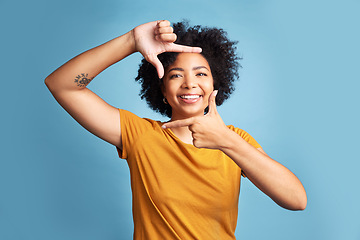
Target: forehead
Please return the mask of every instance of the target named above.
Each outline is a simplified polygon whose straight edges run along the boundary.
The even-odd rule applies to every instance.
[[[208,63],[204,56],[202,54],[198,53],[179,53],[176,59],[173,64],[169,65],[172,67],[180,67],[180,66],[184,67],[189,66],[187,67],[201,66],[205,66],[209,68],[210,68]]]

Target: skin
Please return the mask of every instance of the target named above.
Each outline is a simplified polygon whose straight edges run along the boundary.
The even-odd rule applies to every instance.
[[[297,177],[285,167],[269,157],[261,148],[256,149],[249,144],[234,132],[228,129],[217,112],[215,100],[216,92],[213,88],[213,81],[210,68],[206,60],[200,55],[201,49],[174,44],[176,37],[171,27],[170,22],[165,20],[146,23],[137,27],[125,34],[79,55],[69,61],[50,74],[45,80],[46,85],[59,103],[76,121],[93,134],[115,146],[122,148],[119,110],[110,105],[86,87],[97,75],[111,65],[136,52],[140,52],[144,58],[154,65],[160,78],[164,77],[164,83],[162,91],[172,109],[173,114],[170,122],[163,125],[164,128],[170,128],[183,142],[191,143],[200,148],[219,149],[229,156],[235,163],[245,171],[248,178],[261,190],[281,206],[288,209],[297,210],[305,209],[307,201],[305,190]],[[181,52],[175,62],[165,70],[157,57],[161,52]],[[183,100],[179,97],[189,94],[198,94],[200,98],[196,100]],[[209,112],[204,116],[203,111],[209,105]]]
[[[163,128],[170,128],[177,137],[184,142],[188,143],[200,148],[217,149],[222,151],[226,154],[245,172],[247,176],[257,187],[271,198],[282,207],[293,210],[300,210],[305,209],[307,200],[305,191],[299,179],[290,171],[285,167],[268,156],[262,148],[255,149],[237,134],[229,129],[225,124],[217,111],[215,98],[217,93],[213,88],[213,79],[211,74],[211,70],[205,58],[200,53],[180,53],[174,63],[165,70],[163,93],[172,108],[172,117],[170,122],[163,125]],[[188,94],[196,94],[201,96],[195,101],[185,101],[180,97]],[[204,109],[209,105],[209,112],[204,116]]]
[[[171,121],[187,118],[194,116],[199,116],[203,115],[204,110],[208,105],[208,99],[212,91],[214,90],[213,85],[213,79],[210,67],[206,59],[200,53],[180,53],[174,63],[166,69],[166,72],[163,81],[163,86],[162,91],[164,96],[172,108],[172,114]],[[198,95],[201,96],[197,99],[184,99],[180,97],[185,95],[189,95],[194,97]]]
[[[140,25],[127,33],[112,40],[78,55],[57,69],[45,79],[45,84],[59,104],[81,125],[90,132],[113,145],[122,148],[120,122],[120,118],[118,109],[110,105],[89,89],[86,87],[98,74],[110,66],[120,61],[126,57],[136,52],[140,52],[146,59],[156,67],[160,77],[162,77],[164,72],[163,66],[157,57],[160,53],[168,51],[175,52],[201,52],[201,48],[183,46],[172,43],[176,40],[176,36],[172,31],[169,21],[155,21]],[[87,77],[79,85],[78,76],[82,77],[83,73]]]
[[[305,189],[298,178],[289,170],[284,166],[274,160],[267,155],[262,148],[255,148],[248,143],[237,134],[226,127],[218,112],[217,112],[215,99],[217,91],[213,91],[209,98],[209,111],[206,115],[187,118],[166,123],[161,127],[170,129],[182,140],[188,143],[191,141],[193,145],[199,148],[218,149],[222,151],[232,159],[243,170],[250,181],[280,206],[290,210],[303,210],[306,208],[307,200]]]

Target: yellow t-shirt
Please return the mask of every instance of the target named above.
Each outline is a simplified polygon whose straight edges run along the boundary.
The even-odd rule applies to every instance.
[[[183,239],[220,240],[235,239],[234,235],[236,227],[238,211],[238,202],[240,186],[241,170],[231,159],[220,150],[200,149],[190,144],[186,144],[176,137],[170,129],[161,129],[162,122],[141,118],[125,110],[120,110],[123,149],[118,151],[120,157],[126,159],[130,169],[133,204],[134,240]],[[261,147],[251,136],[244,131],[232,126],[227,127],[236,132],[245,140],[256,148]]]

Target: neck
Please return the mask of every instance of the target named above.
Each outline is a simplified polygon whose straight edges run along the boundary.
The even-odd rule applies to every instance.
[[[189,144],[193,144],[193,140],[192,133],[189,129],[188,127],[180,127],[176,128],[171,128],[171,130],[176,136],[177,137],[183,142]],[[183,120],[191,117],[180,116],[178,115],[173,115],[171,118],[170,122],[178,120]]]
[[[183,142],[188,144],[192,144],[193,142],[192,134],[188,127],[180,127],[178,128],[171,128],[171,130],[176,136],[178,138]]]

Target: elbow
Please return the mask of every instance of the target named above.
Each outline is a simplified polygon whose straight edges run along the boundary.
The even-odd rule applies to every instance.
[[[305,200],[307,199],[303,200],[295,205],[293,209],[290,210],[297,211],[302,211],[306,209],[307,204],[307,200]]]
[[[307,203],[307,196],[305,190],[301,193],[299,193],[299,194],[296,198],[295,196],[292,204],[290,205],[292,206],[284,207],[290,210],[297,211],[302,211],[306,209]]]
[[[278,205],[288,210],[295,211],[302,211],[306,209],[307,203],[307,196],[305,190],[301,190],[303,191],[295,192],[292,194],[288,195],[288,197],[279,201],[275,201]]]
[[[305,190],[303,186],[302,187],[301,191],[299,191],[299,194],[297,198],[298,200],[297,206],[297,210],[305,210],[305,209],[307,205],[307,195]]]
[[[44,82],[49,91],[52,93],[54,92],[54,84],[52,84],[52,80],[48,77],[46,78],[45,78]]]
[[[46,85],[48,89],[50,89],[49,85],[49,81],[48,76],[46,79],[45,77],[44,84]]]
[[[307,205],[307,195],[304,187],[301,183],[295,188],[293,188],[292,197],[292,205],[290,210],[297,211],[302,211],[306,209]]]
[[[306,193],[305,193],[302,200],[300,202],[299,200],[298,209],[296,210],[300,210],[302,211],[306,209],[307,203],[307,198]]]
[[[301,200],[303,201],[299,201],[295,202],[295,201],[291,204],[279,204],[278,202],[278,205],[288,210],[295,211],[302,211],[306,209],[307,204],[307,200]]]

